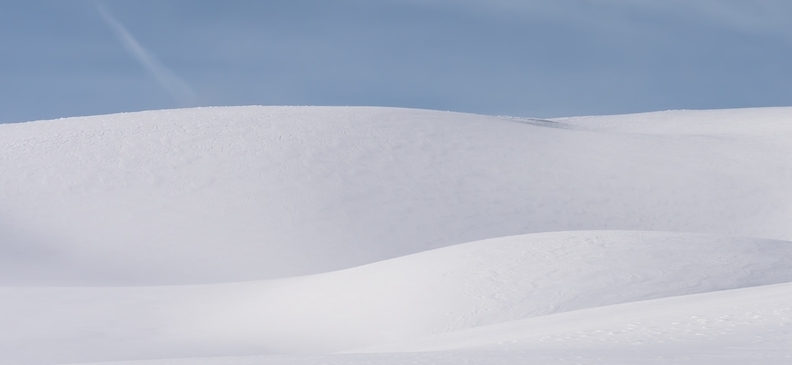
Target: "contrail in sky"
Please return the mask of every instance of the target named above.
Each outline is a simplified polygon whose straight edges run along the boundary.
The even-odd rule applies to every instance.
[[[151,73],[165,90],[181,105],[190,105],[194,99],[194,93],[190,86],[157,60],[156,57],[144,48],[110,12],[110,11],[99,2],[93,2],[102,18],[108,26],[112,29],[128,52],[147,70]]]

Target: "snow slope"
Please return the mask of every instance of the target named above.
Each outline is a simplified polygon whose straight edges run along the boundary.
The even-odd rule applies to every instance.
[[[792,282],[792,242],[659,232],[586,231],[535,234],[494,239],[452,246],[336,272],[294,278],[212,285],[97,288],[0,288],[0,351],[6,358],[26,363],[43,363],[242,354],[325,353],[411,340],[425,336],[535,317],[550,318],[549,314],[608,306],[636,301],[779,283]]]
[[[783,284],[667,298],[557,314],[430,337],[404,344],[376,347],[345,354],[286,356],[247,356],[171,359],[124,362],[128,365],[305,365],[314,364],[337,365],[396,365],[400,364],[431,365],[481,364],[490,365],[555,364],[649,365],[682,364],[688,365],[715,364],[788,364],[792,359],[792,353],[789,349],[792,339],[792,284]]]
[[[768,354],[785,352],[785,358],[792,359],[789,347],[792,342],[792,283],[782,284],[674,297],[600,307],[527,319],[443,334],[400,344],[367,349],[359,352],[448,351],[454,350],[475,351],[495,351],[590,350],[602,350],[614,353],[626,350],[651,354],[680,352],[689,356],[691,352],[743,351],[760,349]]]
[[[701,112],[638,115],[588,120],[538,121],[433,111],[383,108],[302,107],[235,107],[158,111],[0,125],[0,231],[6,237],[0,247],[0,285],[137,285],[192,284],[284,277],[324,272],[470,241],[526,233],[589,229],[681,231],[792,240],[792,181],[791,108]],[[691,122],[706,118],[706,126]]]
[[[232,107],[156,111],[0,125],[0,364],[43,364],[138,360],[135,364],[358,364],[691,363],[788,363],[792,357],[792,296],[792,108],[668,112],[543,120],[392,108],[312,107]]]

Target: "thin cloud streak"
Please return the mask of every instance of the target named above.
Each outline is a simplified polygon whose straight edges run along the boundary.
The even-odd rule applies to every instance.
[[[113,31],[119,39],[124,47],[146,70],[150,72],[164,89],[182,106],[190,106],[193,102],[195,98],[195,94],[190,86],[157,60],[155,56],[145,49],[111,13],[108,9],[98,2],[94,2],[96,8],[104,21]]]

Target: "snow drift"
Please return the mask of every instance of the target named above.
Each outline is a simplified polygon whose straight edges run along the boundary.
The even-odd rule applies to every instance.
[[[39,364],[139,360],[141,365],[197,363],[284,364],[492,363],[501,364],[590,362],[595,363],[784,363],[790,359],[792,254],[792,108],[668,112],[546,120],[389,108],[307,107],[230,107],[156,111],[0,125],[0,364]]]
[[[274,278],[325,272],[465,242],[525,233],[590,229],[679,231],[792,240],[792,169],[789,119],[792,109],[763,109],[734,112],[679,112],[590,119],[539,121],[444,112],[387,108],[271,107],[236,107],[157,111],[37,122],[0,126],[0,228],[9,233],[0,250],[14,251],[16,269],[3,268],[5,285],[132,285],[193,284]]]
[[[104,288],[0,288],[1,351],[8,358],[47,363],[243,354],[325,353],[404,341],[454,331],[558,313],[652,299],[787,282],[792,281],[792,246],[789,242],[654,232],[586,232],[535,234],[494,239],[452,246],[340,271],[286,279],[210,285]]]

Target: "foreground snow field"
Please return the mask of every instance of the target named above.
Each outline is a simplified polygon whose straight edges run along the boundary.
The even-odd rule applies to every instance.
[[[792,341],[792,284],[785,284],[682,296],[569,312],[434,336],[403,344],[365,349],[347,354],[215,357],[172,359],[125,362],[130,365],[164,365],[277,364],[296,365],[323,364],[327,365],[416,364],[450,365],[461,364],[515,365],[524,364],[690,364],[788,364],[792,359],[789,347]]]
[[[0,125],[0,364],[40,364],[141,360],[140,364],[400,364],[648,363],[788,363],[792,358],[792,153],[792,108],[664,112],[630,115],[539,120],[393,108],[311,107],[233,107],[158,111]]]

